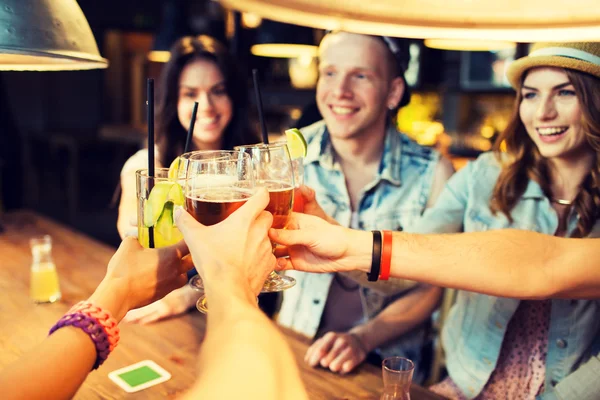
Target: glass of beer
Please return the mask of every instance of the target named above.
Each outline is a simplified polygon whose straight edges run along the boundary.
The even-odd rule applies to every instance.
[[[294,172],[289,152],[285,141],[280,143],[247,145],[234,147],[238,150],[243,151],[251,156],[256,187],[265,186],[269,192],[270,200],[266,210],[273,214],[273,228],[281,229],[287,227],[292,210],[294,199]],[[273,292],[278,292],[293,287],[296,282],[294,278],[272,272],[267,279],[263,287],[262,293]],[[274,249],[276,244],[272,243]]]
[[[201,151],[193,152],[187,159],[187,171],[185,183],[185,208],[195,219],[204,225],[212,225],[222,221],[239,208],[253,195],[255,185],[250,156],[240,151],[220,151]],[[196,275],[188,283],[196,290],[203,290],[203,285],[200,276]],[[202,295],[197,303],[197,308],[202,312],[207,312],[206,296]]]

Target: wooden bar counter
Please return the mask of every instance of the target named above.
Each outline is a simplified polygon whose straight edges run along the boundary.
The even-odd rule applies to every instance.
[[[75,303],[88,297],[96,287],[104,275],[106,266],[115,250],[69,228],[32,212],[22,211],[5,214],[1,217],[5,230],[0,236],[0,367],[1,370],[44,339],[50,327]],[[202,314],[193,311],[181,316],[149,325],[121,324],[121,342],[102,367],[90,374],[74,398],[78,399],[173,399],[190,387],[196,375],[196,358],[204,336],[206,320]],[[308,339],[282,328],[298,361],[302,377],[311,399],[378,399],[382,390],[381,369],[368,365],[361,366],[357,372],[342,377],[322,369],[309,368],[302,360],[309,343]],[[63,298],[56,303],[36,305],[29,298],[29,278],[31,259],[29,238],[44,234],[51,234],[53,242],[53,257],[57,266]],[[111,371],[150,358],[171,373],[172,377],[169,381],[133,394],[126,393],[108,379],[107,374]],[[410,391],[412,400],[442,399],[436,395],[414,384]],[[70,358],[65,353],[65,363]]]

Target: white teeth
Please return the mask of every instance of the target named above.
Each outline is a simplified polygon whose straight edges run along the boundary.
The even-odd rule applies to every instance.
[[[544,136],[549,135],[553,135],[560,134],[564,132],[569,128],[565,127],[551,127],[549,128],[537,128],[537,130],[539,134]]]
[[[217,118],[216,117],[213,117],[209,118],[200,118],[196,121],[198,122],[202,125],[208,125],[213,123],[216,122]]]
[[[332,111],[337,114],[343,115],[347,115],[352,113],[353,111],[354,113],[354,108],[344,107],[336,106],[332,106]]]

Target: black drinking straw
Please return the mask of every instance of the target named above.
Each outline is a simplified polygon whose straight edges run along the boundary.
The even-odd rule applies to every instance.
[[[149,186],[148,190],[150,191],[154,185],[155,167],[154,136],[154,79],[150,78],[147,81],[147,112],[148,134],[148,180]],[[154,239],[154,232],[153,227],[148,227],[149,237],[149,248],[155,248]]]
[[[263,108],[261,96],[260,87],[258,81],[258,73],[257,69],[253,69],[252,72],[253,76],[253,80],[257,105],[258,115],[259,113],[259,119],[261,127],[261,132],[264,145],[265,144],[269,144],[269,140],[265,121],[263,112]]]
[[[184,149],[184,153],[190,152],[189,151],[189,149],[192,135],[193,135],[194,128],[196,121],[196,117],[199,104],[198,102],[194,102],[193,110],[192,111],[191,122],[188,131],[185,145]]]

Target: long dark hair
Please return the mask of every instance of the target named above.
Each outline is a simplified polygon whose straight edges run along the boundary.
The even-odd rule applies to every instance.
[[[512,116],[507,127],[495,143],[494,150],[499,159],[503,159],[500,147],[502,142],[505,142],[508,155],[508,163],[504,166],[496,183],[493,193],[490,206],[491,210],[495,212],[503,212],[512,223],[510,211],[514,208],[526,189],[529,179],[533,180],[539,183],[545,194],[550,198],[550,177],[548,160],[542,156],[532,140],[528,135],[519,115],[519,107],[522,100],[522,93],[518,91]],[[574,209],[580,217],[572,237],[584,237],[589,234],[600,214],[600,79],[588,74],[572,70],[564,69],[570,82],[574,87],[582,112],[582,129],[584,130],[587,144],[594,150],[594,161],[592,167],[581,183],[580,189],[573,203]]]
[[[232,103],[233,114],[230,122],[224,131],[222,149],[231,149],[235,146],[260,142],[259,138],[250,127],[248,123],[247,109],[248,105],[246,81],[238,70],[236,62],[222,43],[207,35],[181,37],[172,47],[170,53],[170,59],[161,74],[157,99],[156,139],[160,164],[167,168],[173,160],[183,152],[187,133],[180,123],[177,112],[177,108],[179,92],[179,81],[182,71],[187,64],[198,59],[204,59],[215,63],[221,72],[225,80],[226,92]]]

